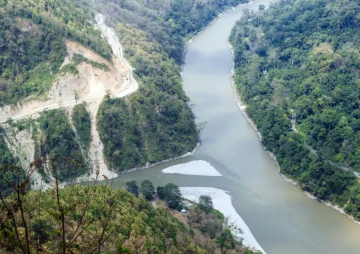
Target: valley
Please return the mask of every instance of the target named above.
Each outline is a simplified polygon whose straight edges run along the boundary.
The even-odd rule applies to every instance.
[[[360,10],[359,4],[352,0],[316,0],[306,3],[300,0],[276,1],[267,0],[181,1],[102,0],[98,1],[65,0],[67,4],[62,8],[56,0],[22,3],[12,7],[12,1],[1,3],[5,37],[0,43],[2,54],[0,70],[0,153],[3,173],[0,182],[0,222],[10,213],[2,195],[8,191],[4,186],[16,176],[9,165],[20,165],[24,174],[31,173],[31,178],[19,185],[26,208],[31,213],[41,213],[40,220],[30,215],[31,229],[38,234],[38,226],[65,233],[65,229],[74,232],[67,247],[91,250],[92,243],[84,238],[79,246],[71,245],[84,217],[89,215],[89,230],[84,227],[85,233],[99,239],[98,252],[123,253],[141,250],[157,253],[177,253],[181,250],[196,253],[318,253],[359,253],[359,182],[357,178],[359,114],[358,41],[359,19],[348,7]],[[134,180],[142,184],[150,180],[155,187],[176,184],[185,199],[197,202],[203,194],[211,198],[215,209],[209,216],[223,218],[204,229],[189,227],[189,218],[205,218],[203,213],[179,214],[169,202],[160,201],[152,186],[150,196],[129,190],[129,183]],[[14,241],[17,229],[27,229],[23,222],[14,228],[22,212],[15,209],[18,219],[8,217],[8,224]],[[101,247],[105,231],[113,241]],[[0,236],[8,237],[8,228],[0,225]],[[6,199],[17,206],[22,206],[13,196]],[[55,236],[59,243],[66,241],[59,234]],[[108,221],[115,230],[110,233],[107,227]],[[0,249],[7,244],[0,239]],[[14,43],[18,43],[18,51],[14,50]],[[63,217],[55,216],[54,209]],[[65,217],[71,222],[65,226]]]

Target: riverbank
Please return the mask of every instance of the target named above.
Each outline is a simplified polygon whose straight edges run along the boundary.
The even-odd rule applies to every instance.
[[[120,175],[122,175],[130,173],[141,170],[145,170],[158,165],[165,163],[183,158],[194,155],[196,152],[201,143],[199,142],[192,151],[185,154],[181,156],[176,157],[168,159],[158,162],[152,164],[148,164],[142,167],[139,167],[127,170],[122,171],[118,171],[116,172]]]
[[[235,104],[236,104],[240,111],[248,122],[251,125],[258,137],[258,139],[265,151],[269,154],[271,158],[275,163],[278,169],[278,173],[282,178],[285,182],[290,183],[302,190],[302,191],[308,198],[319,201],[325,205],[334,209],[344,215],[350,219],[356,224],[360,225],[360,222],[358,221],[352,216],[346,213],[344,209],[335,204],[320,199],[308,192],[303,190],[302,189],[298,182],[288,177],[281,173],[281,169],[276,157],[272,152],[268,151],[266,147],[262,143],[262,136],[254,122],[249,116],[246,111],[246,104],[242,102],[236,86],[235,82],[233,78],[235,74],[235,64],[233,61],[233,66],[230,72],[230,82],[232,87],[234,99]],[[228,40],[228,45],[234,57],[234,51],[232,45]]]
[[[236,211],[232,204],[231,197],[227,191],[220,189],[209,187],[180,187],[180,190],[184,198],[190,200],[194,202],[198,202],[200,195],[207,195],[211,197],[213,204],[214,208],[218,210],[223,213],[226,218],[228,218],[228,222],[230,226],[231,231],[238,237],[243,239],[243,244],[248,247],[258,250],[264,253],[265,252],[253,235],[246,223]]]
[[[97,179],[97,181],[113,180],[121,176],[122,175],[128,174],[133,172],[138,171],[149,169],[155,166],[168,162],[187,157],[194,155],[196,152],[201,143],[197,143],[197,144],[193,150],[181,156],[176,157],[168,159],[158,162],[152,164],[148,164],[144,166],[131,169],[122,171],[108,171],[112,173],[108,175],[106,175],[106,179],[101,173]],[[96,178],[96,172],[89,175],[91,176],[86,176],[80,177],[75,180],[75,183],[89,182]],[[68,183],[64,183],[64,186],[70,184]]]
[[[241,3],[234,7],[229,7],[229,9],[222,12],[218,14],[218,16],[209,23],[206,27],[208,27],[212,25],[214,23],[224,15],[229,12],[231,11],[235,11],[236,9],[237,8],[243,5],[247,5],[253,3],[254,3],[258,0],[252,0],[254,1],[250,1],[247,3]],[[187,44],[190,44],[192,43],[195,38],[203,33],[205,29],[202,29],[201,31],[197,33],[188,40]],[[188,45],[186,45],[184,49],[184,54],[186,54],[187,46]]]

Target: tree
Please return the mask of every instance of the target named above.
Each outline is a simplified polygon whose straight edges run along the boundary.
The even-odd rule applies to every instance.
[[[198,205],[200,209],[204,211],[206,214],[210,213],[213,209],[213,205],[211,197],[207,195],[202,195],[199,197],[199,201],[198,204],[200,205]]]
[[[39,219],[36,219],[31,227],[32,232],[33,230],[35,240],[39,242],[41,244],[43,244],[50,239],[51,232],[55,231],[54,230],[49,223],[45,220],[41,218],[37,218]]]
[[[89,253],[100,253],[102,247],[112,234],[108,224],[109,220],[114,217],[112,213],[113,209],[115,194],[104,196],[104,200],[94,200],[96,194],[96,188],[110,189],[107,185],[102,187],[95,186],[87,192],[83,191],[81,197],[82,201],[80,202],[74,198],[71,192],[83,187],[76,185],[76,181],[69,181],[69,185],[66,190],[69,195],[62,195],[61,193],[59,177],[59,168],[68,166],[72,163],[76,165],[75,170],[82,166],[73,159],[60,159],[40,160],[32,162],[28,168],[24,168],[16,165],[0,164],[0,180],[4,181],[7,185],[4,191],[0,189],[0,217],[2,225],[7,225],[8,228],[0,227],[0,252],[4,249],[12,250],[13,253],[31,254],[35,245],[37,249],[43,249],[42,244],[51,241],[56,244],[51,246],[50,253],[73,253],[78,246],[77,241],[84,238],[84,234],[85,230],[94,225],[99,226],[99,236],[95,239],[91,239],[91,249],[88,249]],[[50,211],[57,216],[53,217],[56,227],[43,218],[32,219],[46,212],[49,207],[44,207],[44,193],[40,185],[40,190],[32,193],[32,198],[29,197],[29,193],[32,174],[39,169],[42,164],[46,168],[43,177],[49,181],[50,190],[45,194],[52,199]],[[94,219],[89,217],[89,209],[95,206],[100,207],[102,215]],[[4,172],[12,172],[15,177],[11,179],[4,177]],[[94,179],[94,185],[98,185],[99,171],[98,170]],[[29,199],[33,202],[36,200],[40,204],[33,204],[31,210],[29,207]],[[75,223],[70,218],[73,213],[77,214]]]
[[[126,183],[126,187],[127,191],[128,191],[133,194],[137,197],[139,196],[139,188],[136,181],[135,180],[131,180],[133,181],[130,181]]]
[[[259,4],[258,6],[258,10],[261,10],[259,11],[264,10],[265,10],[265,5],[263,4]]]
[[[158,186],[157,189],[157,194],[159,198],[163,200],[165,197],[165,187],[161,186]]]
[[[179,207],[181,205],[182,195],[180,190],[178,186],[172,183],[170,183],[166,185],[164,189],[164,198],[170,208],[174,209]]]
[[[154,192],[154,188],[153,185],[150,180],[147,179],[141,182],[140,191],[143,196],[148,200],[151,200]]]

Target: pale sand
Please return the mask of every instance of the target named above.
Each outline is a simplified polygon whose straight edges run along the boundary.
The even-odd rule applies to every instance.
[[[194,175],[205,176],[222,176],[209,162],[201,160],[197,160],[199,161],[193,161],[186,163],[175,165],[162,170],[163,173],[170,174]]]

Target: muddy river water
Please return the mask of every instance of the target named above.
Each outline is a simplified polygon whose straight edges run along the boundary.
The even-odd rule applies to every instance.
[[[269,155],[262,147],[255,132],[236,106],[230,82],[230,71],[232,67],[233,57],[227,43],[228,37],[232,28],[241,15],[244,8],[257,10],[259,4],[263,3],[268,7],[270,0],[261,0],[250,4],[240,6],[235,9],[225,13],[203,31],[189,44],[184,67],[184,89],[191,100],[196,105],[193,109],[197,117],[197,121],[207,121],[208,123],[202,134],[202,144],[194,156],[188,157],[156,166],[150,169],[135,172],[121,176],[113,181],[114,188],[119,188],[126,182],[134,179],[139,182],[146,178],[151,180],[155,185],[163,185],[169,182],[182,186],[214,187],[229,191],[232,198],[233,206],[246,223],[259,243],[267,253],[276,254],[300,254],[311,253],[337,254],[341,253],[354,254],[360,254],[360,226],[335,210],[307,197],[304,193],[293,185],[285,182],[278,173],[276,165]],[[221,173],[220,177],[163,174],[161,170],[170,166],[189,162],[196,160],[203,160],[208,162]]]

